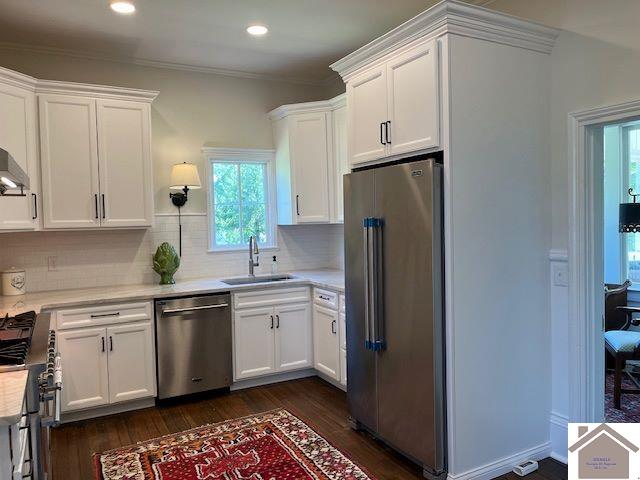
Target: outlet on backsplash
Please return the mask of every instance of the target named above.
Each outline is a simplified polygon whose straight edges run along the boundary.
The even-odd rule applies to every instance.
[[[54,272],[58,271],[58,257],[56,256],[49,256],[47,257],[48,267],[48,271],[50,272]]]

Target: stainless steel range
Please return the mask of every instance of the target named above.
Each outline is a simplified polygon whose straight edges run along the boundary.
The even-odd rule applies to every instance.
[[[22,478],[31,478],[35,480],[45,480],[50,469],[50,428],[59,424],[60,418],[62,379],[61,359],[56,347],[55,331],[50,330],[50,314],[46,313],[37,315],[33,312],[27,312],[11,317],[0,318],[0,373],[19,370],[29,370],[25,402],[26,407],[21,425],[13,428],[25,430],[28,436],[27,451],[22,465],[15,465],[14,468],[23,468]],[[17,455],[19,450],[17,445],[10,445],[11,455]]]

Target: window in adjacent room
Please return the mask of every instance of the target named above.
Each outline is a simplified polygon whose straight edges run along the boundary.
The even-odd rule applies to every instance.
[[[255,236],[260,247],[275,247],[274,203],[271,198],[274,190],[271,170],[272,166],[273,152],[262,150],[239,150],[206,148],[205,153],[208,165],[209,194],[208,198],[210,250],[214,251],[242,249],[247,248],[250,236]]]

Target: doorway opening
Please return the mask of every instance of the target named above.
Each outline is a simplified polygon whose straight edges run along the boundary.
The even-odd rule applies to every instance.
[[[628,312],[640,306],[640,233],[619,233],[619,213],[620,203],[632,203],[628,188],[640,191],[640,101],[626,103],[576,112],[569,115],[570,154],[569,163],[569,366],[569,419],[573,422],[638,422],[635,416],[640,409],[640,395],[630,394],[635,387],[633,378],[640,379],[640,320],[634,325],[636,317],[640,317],[640,310]],[[638,342],[631,341],[636,335]]]
[[[640,121],[636,119],[604,125],[601,130],[603,137],[603,149],[604,251],[605,308],[604,312],[605,372],[604,418],[608,422],[635,423],[640,422],[640,397],[630,392],[640,388],[640,351],[635,354],[635,344],[640,345],[640,298],[640,232],[620,232],[620,204],[633,202],[630,195],[640,191]]]

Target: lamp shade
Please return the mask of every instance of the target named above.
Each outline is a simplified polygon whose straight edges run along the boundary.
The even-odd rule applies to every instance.
[[[197,189],[201,188],[201,182],[196,165],[184,162],[184,163],[174,165],[171,172],[170,187],[172,189],[182,189],[185,187],[192,189]]]
[[[640,232],[640,203],[622,203],[619,207],[619,232],[626,233],[633,233]]]

